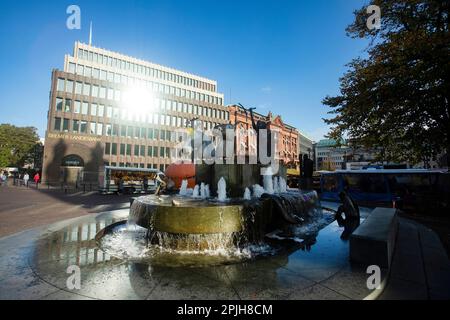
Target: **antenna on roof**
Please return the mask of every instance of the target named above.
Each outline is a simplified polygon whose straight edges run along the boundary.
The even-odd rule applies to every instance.
[[[92,44],[92,20],[90,23],[89,39],[89,46],[93,45]]]

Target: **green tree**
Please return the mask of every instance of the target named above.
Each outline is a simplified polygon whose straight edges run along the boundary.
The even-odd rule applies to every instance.
[[[21,167],[28,163],[32,162],[34,158],[35,147],[39,142],[39,137],[37,133],[37,129],[33,127],[18,127],[8,124],[0,124],[0,167],[12,166],[17,167]]]
[[[450,115],[449,105],[450,97],[450,65],[449,0],[374,0],[370,3],[381,8],[381,28],[369,30],[367,23],[369,16],[365,7],[355,12],[355,21],[347,29],[347,34],[354,38],[365,38],[371,40],[366,52],[368,57],[355,59],[348,65],[349,69],[340,80],[340,95],[332,97],[328,96],[322,102],[332,108],[333,118],[323,120],[332,127],[328,137],[337,139],[346,135],[357,144],[382,150],[380,156],[383,160],[419,162],[443,151],[449,153]]]

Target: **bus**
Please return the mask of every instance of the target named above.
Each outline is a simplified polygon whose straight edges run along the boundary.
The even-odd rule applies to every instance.
[[[120,179],[123,183],[123,191],[126,193],[143,193],[155,191],[157,185],[156,181],[157,175],[164,175],[160,170],[156,169],[135,168],[125,167],[121,167],[105,166],[103,171],[99,176],[99,191],[104,194],[115,193],[119,191]],[[144,178],[147,178],[148,184],[147,190],[144,190]]]
[[[450,173],[442,171],[419,169],[369,169],[365,170],[340,170],[333,172],[324,172],[321,177],[321,199],[325,201],[340,201],[339,196],[340,192],[346,190],[351,197],[361,206],[374,207],[393,207],[409,211],[422,212],[431,212],[436,213],[449,211],[450,187]]]

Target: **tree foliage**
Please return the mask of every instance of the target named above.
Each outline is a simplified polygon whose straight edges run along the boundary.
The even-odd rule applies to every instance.
[[[16,167],[21,167],[28,163],[32,162],[34,158],[35,147],[39,142],[39,137],[37,133],[37,129],[33,127],[18,127],[8,124],[0,124],[0,167],[5,167],[9,166]]]
[[[355,21],[347,29],[347,34],[354,38],[366,38],[371,41],[366,51],[367,58],[356,58],[348,64],[349,69],[340,80],[340,95],[332,97],[327,96],[322,103],[331,107],[333,118],[323,120],[332,127],[328,137],[337,139],[347,135],[354,142],[364,146],[383,150],[382,156],[385,160],[419,162],[444,151],[449,152],[450,118],[449,102],[450,98],[450,65],[449,0],[372,0],[371,4],[379,6],[381,10],[381,28],[370,30],[366,24],[369,15],[365,7],[355,12]]]

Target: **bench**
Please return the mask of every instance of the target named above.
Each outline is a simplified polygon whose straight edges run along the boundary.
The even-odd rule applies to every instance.
[[[350,256],[351,262],[366,265],[376,265],[382,268],[386,268],[390,267],[392,260],[392,255],[394,250],[398,226],[397,215],[397,210],[390,208],[375,208],[365,220],[353,233],[350,237]]]

